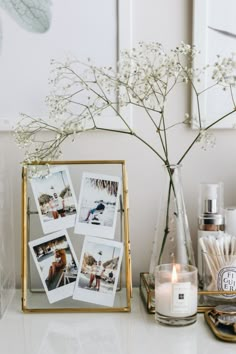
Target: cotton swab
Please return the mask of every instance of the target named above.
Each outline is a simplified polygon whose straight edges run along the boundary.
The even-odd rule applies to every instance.
[[[199,241],[202,251],[203,251],[203,255],[210,271],[213,279],[215,279],[215,276],[217,269],[213,269],[214,267],[214,263],[212,268],[208,255],[209,255],[206,245],[206,242],[203,241],[204,237],[203,237],[199,239]]]
[[[204,236],[199,239],[199,243],[202,250],[205,261],[209,271],[212,278],[212,282],[210,286],[208,286],[212,288],[213,284],[212,283],[216,284],[219,271],[225,267],[230,266],[236,266],[236,237],[225,233],[218,235],[216,238],[214,234],[209,234],[206,236]]]

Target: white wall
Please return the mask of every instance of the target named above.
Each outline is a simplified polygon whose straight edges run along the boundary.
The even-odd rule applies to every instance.
[[[130,208],[130,232],[132,251],[133,277],[134,285],[139,285],[139,273],[148,269],[161,189],[160,180],[161,163],[153,153],[133,138],[123,135],[99,133],[95,132],[79,136],[74,143],[69,142],[64,145],[64,159],[123,159],[127,161],[129,184]],[[203,181],[212,182],[220,180],[225,183],[225,205],[236,205],[236,131],[215,131],[216,140],[216,147],[207,151],[201,150],[200,146],[196,145],[190,154],[184,160],[182,173],[185,197],[192,239],[196,248],[197,214],[197,190],[199,183]],[[133,43],[143,40],[147,41],[154,40],[162,43],[165,47],[170,48],[176,45],[182,40],[186,42],[191,42],[192,10],[191,0],[133,0]],[[13,161],[9,172],[14,176],[13,190],[14,198],[14,214],[16,257],[16,272],[19,286],[20,282],[21,214],[20,208],[21,188],[21,176],[19,163],[22,159],[22,154],[13,142],[6,156]],[[172,132],[170,147],[172,154],[171,162],[175,163],[194,136],[195,132],[188,128],[181,127]],[[170,109],[170,117],[181,117],[190,109],[190,93],[183,90],[175,98]],[[134,111],[134,127],[142,117],[139,112]]]

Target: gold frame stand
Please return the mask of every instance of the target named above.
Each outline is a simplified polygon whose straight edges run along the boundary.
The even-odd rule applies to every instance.
[[[131,312],[131,290],[132,292],[131,267],[130,242],[129,235],[129,220],[128,189],[126,167],[124,160],[85,160],[83,161],[45,161],[26,164],[22,167],[22,311],[25,313],[40,313],[44,312],[49,313],[61,312],[59,313],[74,312]],[[55,304],[44,307],[37,306],[31,307],[28,300],[29,288],[29,271],[30,257],[28,243],[30,238],[29,231],[29,220],[28,189],[28,170],[33,166],[37,168],[37,166],[53,166],[64,165],[68,166],[73,165],[105,165],[112,165],[112,164],[121,166],[122,183],[122,210],[120,210],[122,217],[122,231],[121,240],[124,245],[124,254],[122,264],[125,263],[125,268],[124,272],[125,276],[125,280],[123,280],[123,288],[117,289],[116,297],[119,291],[124,298],[125,306],[102,307],[91,304],[92,307],[79,307],[79,302],[75,300],[75,307],[55,307]],[[31,294],[31,295],[39,298],[39,294]],[[45,292],[41,291],[41,295],[45,296]],[[30,212],[36,214],[38,212]],[[41,303],[39,299],[37,303]]]

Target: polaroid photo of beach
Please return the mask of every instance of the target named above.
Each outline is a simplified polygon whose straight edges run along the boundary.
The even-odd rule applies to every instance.
[[[68,168],[65,166],[51,167],[48,174],[30,178],[30,181],[36,204],[40,220],[44,234],[50,233],[56,231],[75,226],[76,212],[77,212],[76,207],[77,204],[76,197],[70,177]]]
[[[84,242],[81,256],[81,260],[73,296],[73,299],[97,304],[112,307],[114,302],[123,254],[123,244],[120,242],[88,236],[86,236]]]
[[[66,230],[62,230],[29,242],[29,247],[41,280],[50,304],[68,297],[72,296],[78,271],[78,262],[72,245]]]
[[[119,199],[121,191],[121,177],[104,175],[83,172],[77,211],[78,210],[75,226],[75,233],[113,239],[114,238],[117,216],[119,205]]]

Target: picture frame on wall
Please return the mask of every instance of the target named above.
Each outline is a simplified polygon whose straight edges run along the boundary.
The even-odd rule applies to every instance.
[[[236,44],[236,24],[235,20],[236,4],[235,0],[228,0],[224,2],[220,0],[194,0],[193,7],[193,43],[200,52],[195,58],[193,67],[201,69],[209,65],[215,66],[220,57],[230,57],[235,50]],[[234,107],[232,100],[231,94],[228,89],[224,91],[223,86],[212,87],[211,90],[204,90],[212,85],[212,79],[209,71],[204,71],[200,82],[196,82],[196,86],[199,92],[204,91],[199,97],[201,108],[201,116],[202,126],[205,127],[209,125],[214,121],[221,117]],[[235,127],[236,112],[227,117],[215,125],[213,129],[231,129]],[[195,128],[197,123],[195,119],[198,110],[195,92],[192,89],[192,127]],[[232,86],[232,94],[235,95],[236,91]]]
[[[0,86],[1,94],[0,99],[0,130],[12,129],[20,118],[21,113],[34,117],[48,118],[48,108],[46,102],[46,98],[55,87],[50,87],[51,64],[52,60],[63,62],[76,59],[82,63],[87,63],[88,57],[99,66],[112,66],[116,70],[121,50],[131,48],[131,0],[84,0],[80,1],[74,0],[67,1],[63,0],[47,0],[36,3],[32,0],[26,2],[19,0],[16,5],[12,6],[11,1],[5,1],[0,3],[1,28],[2,32],[1,39],[0,68],[1,81]],[[109,117],[104,116],[100,123],[115,128],[121,128],[121,122],[113,112]],[[10,122],[10,128],[1,122],[7,118]],[[131,119],[130,110],[126,108],[128,119]],[[10,104],[14,96],[14,105]]]

